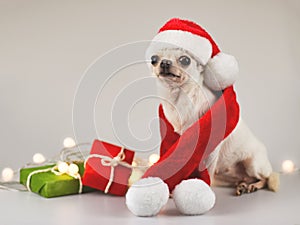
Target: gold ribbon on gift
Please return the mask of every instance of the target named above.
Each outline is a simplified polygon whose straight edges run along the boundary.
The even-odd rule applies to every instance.
[[[122,147],[120,151],[116,156],[112,158],[108,156],[97,154],[92,154],[87,157],[84,163],[84,167],[85,167],[88,160],[88,159],[93,158],[97,158],[101,159],[101,164],[104,166],[111,167],[110,175],[109,180],[104,191],[105,194],[107,194],[114,179],[114,170],[116,166],[120,165],[131,169],[135,167],[133,166],[128,163],[123,161],[125,158],[124,147]]]

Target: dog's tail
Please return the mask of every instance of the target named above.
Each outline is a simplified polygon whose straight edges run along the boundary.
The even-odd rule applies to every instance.
[[[269,190],[276,192],[279,190],[280,182],[280,177],[279,173],[275,172],[272,172],[270,176],[268,177],[267,186]]]

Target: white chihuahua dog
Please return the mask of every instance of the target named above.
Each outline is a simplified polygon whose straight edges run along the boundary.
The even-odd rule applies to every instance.
[[[220,96],[221,92],[217,92],[210,89],[205,83],[205,78],[203,74],[204,68],[191,53],[180,48],[165,48],[157,51],[151,58],[152,71],[158,80],[158,89],[160,93],[165,99],[162,103],[164,111],[166,117],[173,126],[176,132],[181,135],[195,122],[203,115],[204,115]],[[266,148],[253,134],[244,122],[240,119],[235,130],[219,145],[216,152],[216,156],[210,164],[208,170],[212,180],[212,185],[225,186],[232,186],[236,187],[236,195],[240,195],[244,193],[249,193],[267,187],[273,191],[277,191],[279,179],[272,172],[272,168],[267,156]]]

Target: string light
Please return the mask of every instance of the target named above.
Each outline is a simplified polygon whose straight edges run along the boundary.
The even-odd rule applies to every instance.
[[[55,162],[57,162],[55,166],[51,167],[49,171],[53,172],[56,175],[68,174],[69,175],[80,181],[79,192],[80,194],[82,189],[81,176],[79,172],[79,168],[76,164],[70,163],[70,167],[67,162],[72,162],[81,161],[85,159],[85,153],[83,153],[77,149],[70,149],[70,147],[88,145],[91,143],[82,143],[76,144],[72,138],[66,138],[64,141],[64,148],[60,152],[59,156],[55,156],[50,160],[45,158],[43,154],[39,153],[35,153],[32,158],[32,162],[29,162],[17,170],[14,171],[13,169],[7,167],[2,170],[0,176],[0,189],[19,191],[30,190],[22,185],[12,186],[12,181],[15,183],[20,183],[17,181],[13,181],[15,174],[20,172],[21,169],[35,166],[38,164],[52,165]],[[62,161],[58,161],[59,158]],[[39,170],[34,170],[37,171]]]
[[[4,182],[8,182],[12,180],[14,176],[14,171],[10,168],[4,168],[2,172],[2,179]]]
[[[37,164],[41,164],[45,162],[46,160],[46,158],[40,153],[35,153],[33,156],[33,162]]]
[[[291,173],[295,171],[295,167],[294,163],[290,160],[284,160],[282,164],[282,171],[285,173]]]
[[[141,179],[141,178],[144,174],[144,171],[137,169],[133,169],[130,178],[129,176],[128,185],[130,186],[137,181]]]
[[[156,163],[160,158],[161,157],[157,154],[151,154],[149,157],[149,164],[152,165]]]
[[[79,170],[79,168],[76,164],[72,163],[68,166],[68,173],[73,174],[71,175],[75,175],[78,174]]]
[[[136,161],[135,160],[132,162],[132,166],[135,167],[138,165]]]
[[[67,173],[69,169],[69,165],[65,162],[59,162],[57,166],[58,171],[62,173]]]
[[[69,137],[66,137],[63,142],[64,147],[67,148],[71,148],[75,146],[76,144],[76,143],[73,138]]]

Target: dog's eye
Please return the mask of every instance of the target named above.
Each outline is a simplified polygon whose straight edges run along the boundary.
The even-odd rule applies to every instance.
[[[154,54],[151,58],[151,63],[152,65],[156,65],[157,64],[159,60],[159,56],[155,55]]]
[[[182,66],[187,66],[191,63],[191,59],[189,57],[185,56],[181,56],[179,59],[180,64],[184,65]]]

